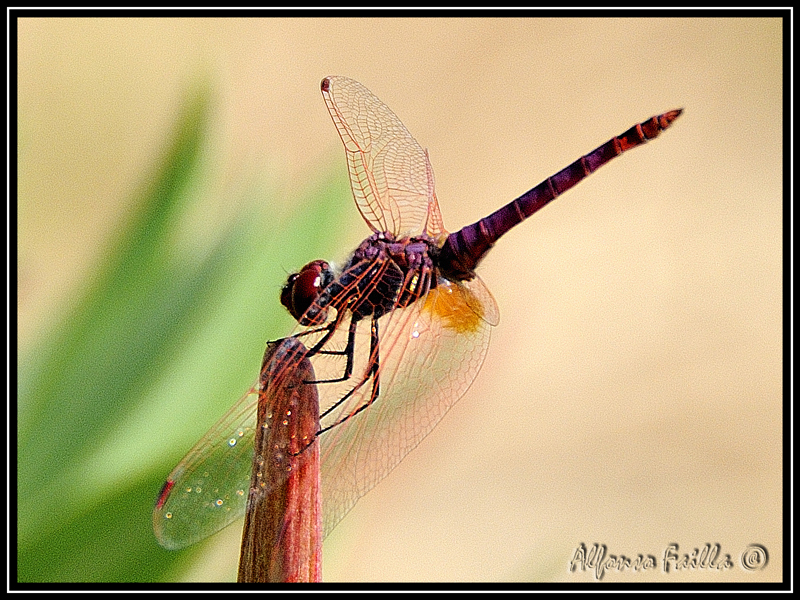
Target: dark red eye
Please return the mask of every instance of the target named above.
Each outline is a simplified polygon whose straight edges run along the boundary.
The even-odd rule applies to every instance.
[[[303,324],[307,324],[319,320],[315,314],[304,320],[302,317],[318,297],[320,293],[332,280],[332,274],[329,264],[322,260],[315,260],[303,267],[300,272],[290,275],[281,292],[281,302],[287,309],[293,317]]]

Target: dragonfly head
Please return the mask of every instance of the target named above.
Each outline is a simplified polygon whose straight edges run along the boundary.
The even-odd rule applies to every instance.
[[[307,264],[297,273],[290,274],[282,289],[280,299],[282,304],[301,325],[319,324],[325,321],[327,311],[313,310],[314,314],[305,314],[317,299],[322,291],[333,279],[333,273],[329,264],[323,260],[316,260]]]

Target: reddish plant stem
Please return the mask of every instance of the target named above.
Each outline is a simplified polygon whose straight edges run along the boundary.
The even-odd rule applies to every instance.
[[[298,359],[307,349],[295,337],[268,344],[262,366],[253,467],[241,547],[238,582],[321,582],[321,560],[322,538],[319,464],[319,445],[314,436],[319,429],[319,409],[316,385],[304,383],[315,379],[312,365],[307,358]],[[288,363],[296,366],[287,370]]]

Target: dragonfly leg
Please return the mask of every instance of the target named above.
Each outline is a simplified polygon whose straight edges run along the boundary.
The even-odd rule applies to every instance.
[[[378,322],[377,318],[373,317],[371,324],[370,365],[361,381],[356,385],[333,405],[319,415],[322,419],[329,414],[349,398],[366,383],[371,379],[372,381],[372,388],[369,399],[366,402],[332,424],[322,428],[317,432],[317,436],[343,423],[352,417],[369,407],[377,398],[380,392],[379,361],[379,345]]]
[[[298,456],[311,446],[319,435],[343,423],[369,406],[377,399],[380,389],[379,379],[378,330],[378,323],[377,318],[372,318],[371,325],[370,366],[361,381],[357,384],[333,405],[320,414],[320,418],[324,418],[349,398],[368,381],[372,379],[373,383],[369,400],[347,415],[341,418],[334,423],[322,428],[316,433],[312,441],[292,456]],[[350,337],[354,339],[355,324],[351,322]],[[339,380],[329,380],[333,382],[346,380],[343,378]],[[330,381],[318,381],[314,383],[326,383]],[[347,346],[351,346],[351,339]],[[352,357],[352,348],[349,356]],[[352,363],[349,368],[352,372]],[[340,352],[330,352],[338,354]]]
[[[336,319],[331,322],[316,328],[311,328],[288,337],[297,338],[322,332],[326,332],[323,336],[316,344],[306,351],[305,356],[311,357],[317,354],[342,354],[345,352],[333,351],[324,351],[323,348],[338,329],[344,314],[343,312],[337,315]],[[281,338],[272,342],[268,342],[268,344],[279,344],[288,338]]]
[[[321,332],[325,332],[321,340],[314,345],[310,350],[301,344],[298,345],[303,348],[303,357],[306,358],[313,356],[318,353],[335,353],[320,350],[324,345],[330,339],[337,329],[340,322],[338,318],[335,321],[319,327],[306,330],[294,335],[267,342],[267,351],[265,355],[265,361],[270,354],[270,348],[284,344],[288,339],[296,340],[300,337]],[[265,374],[266,362],[262,366],[262,378]],[[317,383],[312,380],[303,383]]]
[[[279,338],[273,341],[267,342],[270,344],[278,344],[289,338],[300,338],[300,337],[325,331],[327,336],[326,339],[330,337],[332,328],[335,329],[334,325],[336,321],[332,323],[328,323],[315,328],[310,328],[296,334],[282,338]],[[314,347],[319,347],[319,343]]]
[[[314,354],[339,355],[344,355],[347,359],[343,376],[335,379],[303,381],[304,383],[311,384],[335,383],[349,380],[352,374],[354,358],[355,335],[358,323],[355,319],[351,319],[348,335],[348,340],[345,348],[341,351],[327,350],[317,350]],[[331,334],[325,336],[322,342],[327,341]],[[316,348],[321,344],[317,344]]]
[[[311,357],[320,352],[322,347],[326,344],[336,331],[340,323],[340,318],[337,316],[336,320],[321,327],[315,329],[311,329],[298,333],[293,337],[298,337],[323,331],[327,333],[311,348],[308,351],[307,356]]]

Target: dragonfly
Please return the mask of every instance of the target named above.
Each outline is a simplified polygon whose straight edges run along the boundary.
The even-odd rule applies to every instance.
[[[288,373],[310,359],[316,378],[301,384],[318,386],[321,425],[310,443],[319,443],[324,535],[328,534],[358,500],[387,475],[429,433],[472,384],[486,356],[492,328],[499,323],[499,311],[494,298],[474,269],[501,236],[615,157],[658,136],[681,114],[682,108],[652,117],[611,139],[492,214],[454,233],[446,232],[434,188],[434,175],[428,155],[393,112],[361,83],[342,76],[328,76],[321,83],[322,96],[345,149],[349,177],[356,206],[372,232],[339,268],[325,260],[314,260],[288,278],[279,300],[299,323],[289,337],[303,342],[292,344],[270,376]],[[249,490],[258,397],[268,375],[263,371],[253,385],[171,471],[157,498],[153,514],[154,531],[161,545],[172,550],[185,547],[218,531],[244,514]],[[293,417],[287,414],[268,415],[275,422]]]

